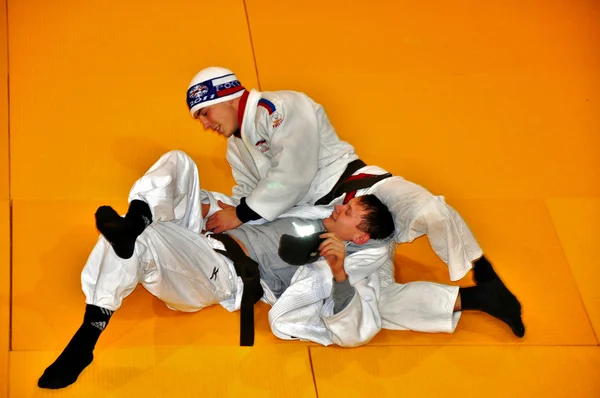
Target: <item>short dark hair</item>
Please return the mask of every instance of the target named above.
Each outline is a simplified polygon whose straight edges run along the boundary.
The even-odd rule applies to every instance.
[[[395,229],[393,217],[388,208],[373,194],[369,194],[358,197],[359,201],[366,213],[357,227],[360,231],[367,233],[371,239],[385,239],[394,233]]]

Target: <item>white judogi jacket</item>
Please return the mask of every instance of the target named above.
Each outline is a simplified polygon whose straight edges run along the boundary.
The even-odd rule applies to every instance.
[[[323,108],[303,93],[291,91],[261,92],[252,89],[249,93],[244,112],[241,128],[241,138],[233,136],[229,138],[226,157],[232,169],[233,177],[237,184],[233,189],[233,198],[239,200],[245,196],[248,207],[270,222],[296,204],[312,204],[330,191],[346,168],[347,164],[358,158],[353,147],[349,144],[339,139]]]
[[[353,347],[368,343],[382,328],[382,321],[379,309],[381,287],[378,272],[386,261],[393,261],[393,246],[384,245],[377,248],[365,249],[347,256],[345,260],[345,269],[351,284],[355,289],[355,295],[347,306],[337,314],[333,314],[334,302],[332,296],[332,274],[327,262],[323,260],[301,267],[294,276],[291,284],[274,304],[269,313],[269,320],[273,334],[282,339],[299,339],[311,341],[324,345],[334,344],[345,347]]]

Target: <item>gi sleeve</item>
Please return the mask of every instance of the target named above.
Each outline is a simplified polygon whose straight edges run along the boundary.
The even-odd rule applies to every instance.
[[[377,296],[378,286],[377,275],[360,280],[354,285],[355,293],[347,306],[340,311],[336,313],[334,309],[335,303],[333,297],[330,297],[323,307],[321,317],[326,327],[332,342],[337,345],[344,347],[353,347],[362,345],[368,343],[381,329],[381,319],[378,308]]]
[[[238,201],[250,194],[255,188],[257,184],[256,178],[249,173],[241,158],[239,151],[234,142],[235,137],[231,137],[228,142],[228,147],[226,155],[226,158],[232,169],[232,175],[236,184],[232,190],[232,197]]]

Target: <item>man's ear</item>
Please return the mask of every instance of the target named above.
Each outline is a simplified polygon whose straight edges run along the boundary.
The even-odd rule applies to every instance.
[[[352,240],[355,244],[360,245],[367,243],[370,239],[370,236],[366,233],[361,233],[361,234],[352,239]]]

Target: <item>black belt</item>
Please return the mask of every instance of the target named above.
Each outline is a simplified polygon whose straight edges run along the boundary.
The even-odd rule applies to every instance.
[[[342,175],[338,180],[330,192],[315,202],[315,205],[326,205],[343,194],[348,193],[373,186],[376,183],[386,178],[393,177],[390,173],[379,175],[375,175],[347,181],[355,172],[361,168],[367,165],[359,159],[357,159],[348,164],[346,169]]]
[[[260,277],[258,263],[246,255],[236,241],[230,236],[226,234],[211,234],[209,236],[222,242],[225,247],[225,251],[217,249],[212,249],[227,257],[232,261],[237,274],[243,281],[243,289],[240,312],[240,346],[252,346],[254,343],[254,306],[263,296],[264,292],[260,282]]]

